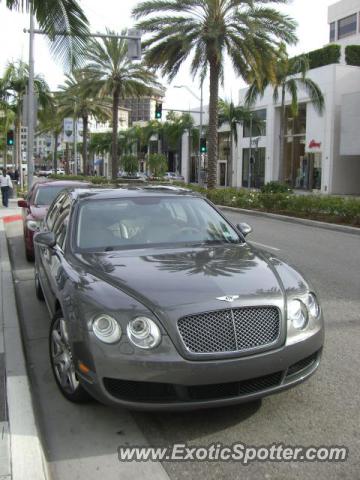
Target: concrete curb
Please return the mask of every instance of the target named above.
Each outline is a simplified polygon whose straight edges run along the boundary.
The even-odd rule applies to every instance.
[[[216,206],[223,210],[227,210],[233,212],[243,213],[249,215],[264,217],[282,221],[290,223],[295,223],[325,229],[358,235],[360,235],[360,228],[353,227],[349,226],[318,221],[288,216],[276,214],[254,210],[244,209],[233,207],[218,205]]]
[[[1,272],[0,283],[2,305],[0,316],[4,326],[4,342],[6,373],[6,384],[10,439],[10,451],[12,476],[12,480],[45,480],[49,478],[47,464],[40,440],[35,418],[33,406],[22,343],[20,326],[16,306],[13,281],[3,220],[0,218],[0,268]]]

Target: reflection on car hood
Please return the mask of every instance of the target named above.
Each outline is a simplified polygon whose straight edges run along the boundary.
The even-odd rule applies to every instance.
[[[82,264],[86,264],[85,270],[135,297],[146,305],[156,309],[169,309],[184,305],[207,303],[219,297],[229,295],[235,295],[241,298],[278,298],[283,296],[282,291],[283,286],[275,269],[271,262],[247,245],[234,245],[201,248],[166,250],[154,250],[126,252],[122,251],[101,253],[85,253],[77,257]],[[225,301],[222,306],[227,306]]]

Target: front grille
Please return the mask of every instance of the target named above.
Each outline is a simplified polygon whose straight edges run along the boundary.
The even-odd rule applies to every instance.
[[[178,326],[181,337],[187,349],[192,353],[202,354],[246,351],[273,344],[278,339],[280,332],[280,318],[278,309],[275,307],[245,307],[241,308],[227,309],[192,315],[181,318],[178,322]]]
[[[165,402],[166,403],[177,402],[201,401],[223,399],[234,397],[240,397],[254,393],[257,393],[280,385],[282,377],[282,372],[277,372],[266,376],[235,382],[205,385],[185,386],[178,386],[174,384],[170,384],[150,382],[142,382],[123,380],[108,378],[104,378],[104,386],[109,393],[116,398],[127,401],[157,403]]]

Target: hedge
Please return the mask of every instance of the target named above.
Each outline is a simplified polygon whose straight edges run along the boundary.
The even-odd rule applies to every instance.
[[[317,50],[311,51],[303,55],[308,57],[309,64],[309,68],[312,69],[340,62],[341,56],[341,46],[336,44],[332,44]]]
[[[316,194],[302,195],[293,194],[291,190],[276,182],[271,182],[264,187],[261,191],[250,191],[246,189],[226,188],[207,190],[206,188],[196,185],[187,185],[181,182],[173,182],[173,185],[184,186],[205,196],[214,203],[218,205],[225,206],[276,213],[303,218],[307,218],[329,222],[347,224],[360,227],[360,198],[348,198]],[[130,182],[119,179],[115,185],[109,180],[103,177],[90,177],[70,175],[53,175],[52,178],[56,178],[62,180],[82,180],[101,185],[117,186],[129,184]],[[140,183],[144,186],[144,181]]]
[[[350,45],[345,48],[345,55],[347,65],[360,66],[360,45]]]

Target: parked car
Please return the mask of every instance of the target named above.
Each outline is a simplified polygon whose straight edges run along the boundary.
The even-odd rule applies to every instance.
[[[59,194],[47,213],[43,230],[35,235],[35,284],[37,297],[45,300],[52,318],[49,337],[51,365],[57,385],[64,396],[74,402],[82,402],[90,395],[107,404],[144,409],[186,409],[227,405],[253,400],[295,386],[310,377],[319,366],[324,336],[322,311],[313,288],[296,270],[267,252],[258,250],[248,244],[244,237],[252,230],[247,224],[233,225],[206,199],[183,189],[151,188],[65,191]]]
[[[22,208],[23,226],[25,249],[25,254],[28,261],[34,261],[34,254],[33,237],[35,232],[39,230],[40,225],[46,214],[48,207],[59,192],[65,188],[85,187],[89,189],[90,183],[71,181],[45,181],[34,183],[26,198],[18,200],[18,206]]]
[[[166,172],[166,173],[163,178],[166,180],[177,181],[183,181],[185,180],[183,176],[181,175],[179,175],[174,172]]]

